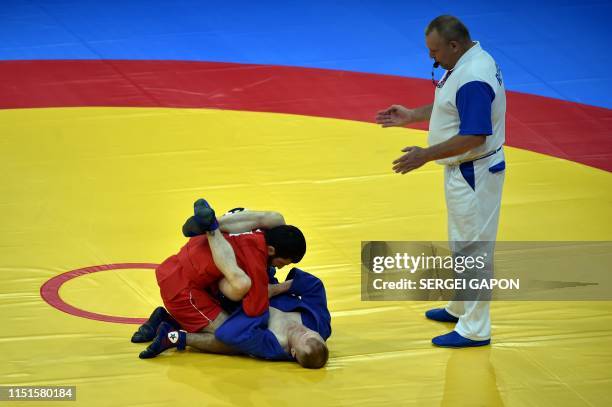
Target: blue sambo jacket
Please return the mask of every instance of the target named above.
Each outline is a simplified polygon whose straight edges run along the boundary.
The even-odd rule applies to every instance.
[[[328,309],[324,285],[317,277],[294,267],[287,276],[287,280],[293,279],[291,287],[287,292],[271,298],[269,305],[285,312],[300,312],[304,326],[318,332],[326,341],[331,334],[331,317]],[[216,330],[215,335],[218,340],[246,354],[256,357],[271,360],[294,360],[281,346],[274,335],[268,328],[269,310],[257,317],[248,317],[240,305],[225,322]],[[270,283],[274,284],[279,282],[274,276],[275,269],[270,269],[269,274]]]

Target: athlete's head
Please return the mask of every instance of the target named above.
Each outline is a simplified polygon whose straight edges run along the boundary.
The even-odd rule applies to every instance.
[[[302,367],[313,369],[322,368],[326,363],[329,356],[329,352],[325,342],[321,336],[317,332],[307,328],[303,325],[299,325],[289,333],[289,344],[291,354]]]
[[[266,243],[268,247],[269,262],[273,267],[281,268],[291,263],[298,263],[304,256],[306,249],[306,242],[303,234],[297,227],[289,225],[282,225],[264,231]]]
[[[446,15],[440,15],[430,22],[425,31],[426,41],[426,45],[429,50],[429,56],[441,65],[443,68],[448,70],[453,69],[459,58],[472,46],[472,41],[468,30],[464,24],[454,16]]]

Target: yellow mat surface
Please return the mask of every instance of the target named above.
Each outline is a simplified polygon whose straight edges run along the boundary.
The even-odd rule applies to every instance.
[[[192,109],[64,108],[0,110],[0,239],[1,385],[76,385],[77,402],[55,402],[51,405],[116,406],[204,405],[209,406],[290,405],[347,406],[607,406],[612,398],[612,302],[496,302],[492,303],[493,345],[487,348],[454,350],[433,348],[429,339],[450,330],[450,326],[425,320],[422,313],[440,302],[362,302],[360,295],[360,243],[364,240],[445,240],[446,216],[443,196],[442,167],[431,164],[402,177],[391,172],[391,163],[406,145],[425,145],[425,132],[407,129],[384,129],[366,123],[278,114]],[[128,341],[136,325],[98,321],[67,314],[52,307],[41,298],[40,287],[49,279],[67,271],[97,265],[121,263],[159,263],[185,243],[179,229],[197,197],[206,197],[219,212],[237,206],[281,211],[289,223],[299,226],[307,237],[308,251],[300,267],[321,277],[326,286],[332,318],[329,364],[322,370],[306,370],[293,363],[266,362],[244,357],[168,352],[150,361],[137,359],[142,346]],[[508,165],[498,240],[611,240],[612,174],[603,171],[527,151],[505,148]],[[59,292],[65,302],[84,310],[112,316],[145,317],[161,302],[152,269],[135,268],[91,273],[68,281]]]

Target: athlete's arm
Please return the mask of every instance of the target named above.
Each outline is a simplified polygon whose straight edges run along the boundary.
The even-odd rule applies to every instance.
[[[215,264],[225,277],[219,283],[219,289],[226,297],[233,301],[239,301],[243,299],[252,287],[253,283],[247,273],[238,266],[236,260],[235,255],[231,246],[219,232],[207,232],[208,239]],[[225,215],[218,219],[219,225],[219,231],[227,233],[243,233],[262,228],[267,229],[286,224],[282,214],[272,211],[258,211],[244,210]],[[274,288],[271,295],[275,295],[276,288]]]
[[[279,212],[271,211],[259,211],[245,210],[243,211],[237,212],[225,215],[218,219],[221,231],[227,233],[240,233],[249,232],[256,229],[270,229],[285,224],[284,218]]]
[[[277,295],[287,292],[290,288],[292,283],[292,280],[287,280],[283,282],[276,284],[268,284],[268,297],[270,298]]]
[[[206,232],[214,263],[224,276],[218,286],[225,296],[234,301],[239,301],[248,293],[252,285],[250,277],[238,266],[233,249],[220,231],[217,230]]]

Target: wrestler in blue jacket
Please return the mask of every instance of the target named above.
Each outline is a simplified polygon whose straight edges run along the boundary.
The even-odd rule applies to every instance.
[[[321,364],[321,358],[327,360],[328,354],[325,342],[331,335],[331,318],[327,305],[325,289],[320,279],[298,268],[293,268],[287,276],[286,280],[292,280],[290,288],[287,292],[270,298],[270,309],[259,317],[248,317],[239,305],[231,315],[215,332],[216,338],[240,352],[259,358],[270,360],[295,360],[303,366],[308,367],[303,362],[314,354],[315,365]],[[272,267],[268,272],[271,284],[279,284]]]

